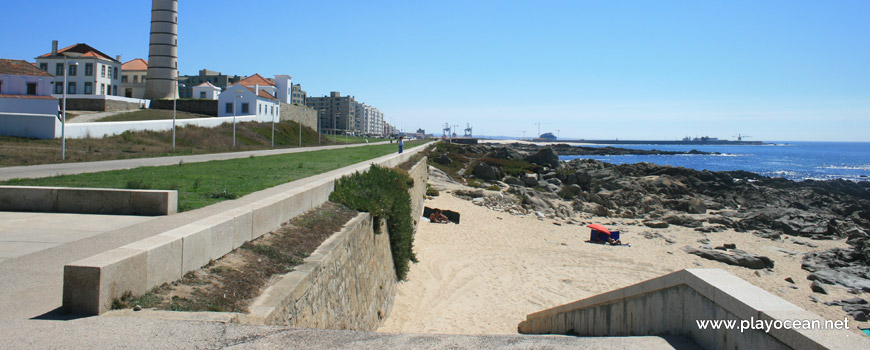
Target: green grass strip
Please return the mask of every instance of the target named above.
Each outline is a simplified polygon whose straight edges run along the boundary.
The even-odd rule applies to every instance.
[[[199,208],[225,200],[237,198],[251,193],[289,182],[319,174],[396,152],[398,146],[394,143],[337,149],[194,163],[181,163],[177,165],[150,167],[33,179],[17,179],[1,182],[5,185],[148,189],[178,190],[178,211],[186,211]],[[425,141],[411,141],[405,143],[405,148],[409,149],[421,145]]]

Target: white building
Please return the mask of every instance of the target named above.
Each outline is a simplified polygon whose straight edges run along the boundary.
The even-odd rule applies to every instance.
[[[144,59],[137,58],[122,64],[121,69],[121,86],[124,97],[132,98],[143,99],[145,94],[145,83],[147,74],[148,64]]]
[[[218,117],[237,116],[248,116],[255,115],[258,122],[267,122],[280,119],[280,104],[278,99],[267,90],[259,87],[258,85],[252,88],[245,86],[240,82],[227,87],[218,97]]]
[[[274,97],[277,96],[277,88],[276,84],[272,81],[260,75],[255,73],[255,74],[239,81],[235,84],[240,84],[247,87],[252,88],[258,87],[260,91],[263,90],[267,92]]]
[[[67,72],[67,84],[66,89],[68,95],[90,95],[119,96],[121,67],[120,56],[115,59],[85,44],[81,43],[57,50],[57,41],[53,41],[52,51],[36,58],[37,66],[44,71],[54,74],[54,86],[51,92],[57,97],[62,97],[63,91],[64,70]]]
[[[46,72],[23,60],[0,59],[0,135],[48,139],[54,138],[60,123],[58,119],[58,99],[51,96],[53,76]]]
[[[291,81],[292,77],[289,75],[276,75],[274,80],[277,88],[276,96],[280,102],[289,104],[293,102],[292,101],[293,91],[292,90],[293,86]]]
[[[217,100],[222,90],[209,82],[205,82],[194,87],[193,86],[192,94],[193,98],[198,99],[202,99]]]

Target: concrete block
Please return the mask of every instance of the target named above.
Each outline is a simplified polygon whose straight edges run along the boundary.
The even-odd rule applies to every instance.
[[[253,219],[252,210],[246,207],[241,207],[219,214],[223,216],[229,217],[233,219],[233,242],[232,246],[234,250],[252,239],[252,235]]]
[[[209,263],[211,259],[211,227],[206,225],[198,224],[190,224],[162,233],[161,235],[180,238],[182,239],[182,274],[195,270]]]
[[[181,279],[183,275],[182,269],[183,263],[183,242],[181,238],[162,235],[155,235],[133,243],[123,246],[122,248],[137,250],[141,250],[146,252],[146,284],[149,289]]]
[[[63,301],[64,312],[97,315],[111,309],[112,300],[120,297],[127,292],[131,292],[135,295],[141,295],[147,291],[145,266],[147,257],[145,251],[135,249],[117,248],[64,266]]]
[[[131,192],[122,190],[80,188],[59,188],[57,192],[57,208],[58,212],[79,213],[108,214],[129,213],[132,207],[131,202]]]
[[[0,211],[24,211],[51,212],[56,210],[57,191],[56,187],[13,186],[0,186]]]
[[[252,210],[252,239],[255,239],[263,235],[280,226],[281,222],[281,213],[279,201],[273,196],[252,204],[256,207]]]
[[[319,184],[312,189],[311,194],[311,205],[308,209],[316,207],[325,202],[329,200],[329,196],[334,189],[334,181],[329,181],[323,184]]]
[[[222,215],[217,215],[192,223],[198,225],[211,227],[211,240],[210,255],[211,259],[219,259],[235,249],[234,244],[234,239],[235,223],[234,218]]]
[[[133,190],[131,193],[131,200],[132,210],[131,214],[138,215],[158,216],[159,215],[171,215],[177,213],[177,209],[178,195],[176,190]]]

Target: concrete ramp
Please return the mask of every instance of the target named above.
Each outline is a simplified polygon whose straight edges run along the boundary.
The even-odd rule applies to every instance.
[[[675,335],[690,338],[703,348],[712,349],[870,349],[870,339],[853,330],[837,329],[847,325],[854,328],[856,324],[841,320],[826,320],[815,314],[802,309],[723,270],[717,269],[686,269],[623,288],[532,314],[518,326],[518,332],[526,334],[565,334],[583,336],[650,336]],[[722,321],[716,327],[707,321]]]

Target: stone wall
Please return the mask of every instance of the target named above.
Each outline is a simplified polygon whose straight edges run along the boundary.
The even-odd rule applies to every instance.
[[[241,317],[240,322],[259,324],[278,324],[296,327],[357,330],[370,331],[378,328],[391,312],[397,286],[397,279],[391,254],[389,238],[385,222],[380,225],[384,231],[378,235],[373,232],[373,221],[369,213],[361,213],[345,225],[341,232],[335,234],[326,241],[294,271],[282,277],[281,281],[265,290],[261,296],[254,301],[249,309],[250,313]],[[423,157],[409,172],[414,180],[414,186],[410,190],[415,225],[423,212],[423,203],[428,175],[427,157]]]
[[[177,100],[177,104],[176,109],[179,111],[201,114],[216,117],[218,116],[218,100],[198,99],[189,99],[185,100]],[[150,106],[151,109],[173,110],[173,100],[169,100],[152,100]]]
[[[307,107],[290,104],[280,103],[281,111],[280,120],[284,121],[289,120],[299,122],[301,121],[302,125],[317,130],[317,111]]]
[[[123,111],[137,109],[143,106],[139,103],[113,100],[111,99],[85,99],[67,98],[66,105],[68,110],[99,111],[111,112],[114,111]]]

